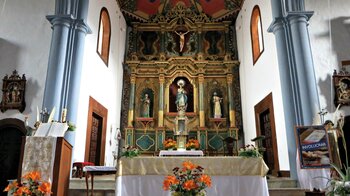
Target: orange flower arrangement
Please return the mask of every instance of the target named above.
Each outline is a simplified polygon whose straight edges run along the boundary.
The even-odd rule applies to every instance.
[[[17,180],[15,180],[7,186],[4,190],[4,192],[8,192],[11,194],[15,196],[33,196],[31,195],[40,196],[49,195],[52,193],[51,190],[51,185],[50,183],[45,181],[41,181],[41,176],[39,172],[35,171],[25,174],[22,178],[22,183],[18,183]]]
[[[166,150],[167,149],[171,149],[176,148],[177,143],[176,140],[171,139],[173,138],[169,138],[167,139],[163,142],[163,145]]]
[[[195,195],[204,195],[204,189],[211,186],[211,180],[210,176],[202,173],[204,169],[200,166],[196,165],[189,161],[185,161],[182,165],[184,166],[180,169],[178,166],[173,169],[173,175],[166,176],[163,182],[163,189],[166,191],[172,191],[174,196],[178,195],[180,196],[186,195],[190,196]]]
[[[186,144],[186,149],[199,149],[199,147],[200,145],[198,140],[191,138],[191,140],[190,138]]]

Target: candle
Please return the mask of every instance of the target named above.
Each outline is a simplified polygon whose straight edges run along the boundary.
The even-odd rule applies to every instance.
[[[66,122],[67,109],[65,108],[64,107],[62,111],[61,122]]]
[[[36,118],[36,122],[39,122],[40,120],[40,114],[38,106],[37,107],[37,113]]]

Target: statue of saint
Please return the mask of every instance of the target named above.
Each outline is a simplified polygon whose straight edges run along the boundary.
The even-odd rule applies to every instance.
[[[183,52],[182,51],[184,47],[185,41],[185,35],[190,31],[184,32],[186,33],[180,32],[175,31],[176,34],[179,35],[179,40],[180,44],[179,47],[179,52]]]
[[[185,85],[185,81],[181,79],[177,82],[177,84],[179,87],[177,91],[176,98],[176,102],[175,102],[177,106],[178,111],[180,110],[184,110],[185,112],[187,105],[187,97],[185,89],[182,87]]]
[[[214,118],[221,118],[222,116],[221,105],[221,101],[222,103],[223,98],[219,97],[215,91],[213,94],[213,100],[212,98],[214,109]]]
[[[144,117],[149,118],[150,116],[150,105],[151,101],[148,94],[147,93],[145,94],[143,99],[141,99],[142,103],[142,109],[141,116]]]

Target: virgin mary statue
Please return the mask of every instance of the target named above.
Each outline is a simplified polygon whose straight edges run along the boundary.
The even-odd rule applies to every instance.
[[[181,79],[177,82],[177,84],[179,87],[177,91],[176,98],[176,102],[175,102],[177,106],[178,111],[180,110],[184,110],[185,112],[187,105],[187,97],[185,89],[182,87],[185,85],[185,81]]]

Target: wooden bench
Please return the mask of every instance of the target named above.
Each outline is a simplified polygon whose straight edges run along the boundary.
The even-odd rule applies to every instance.
[[[86,184],[87,194],[87,196],[89,195],[89,190],[88,179],[91,175],[91,196],[93,196],[93,189],[94,175],[101,175],[112,174],[116,174],[116,168],[111,166],[85,166],[84,168]]]

